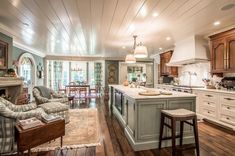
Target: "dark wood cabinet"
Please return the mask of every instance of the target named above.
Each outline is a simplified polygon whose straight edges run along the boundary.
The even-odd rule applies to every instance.
[[[162,76],[167,75],[174,76],[178,76],[178,67],[172,67],[165,65],[170,61],[173,51],[168,51],[166,52],[165,52],[161,54],[160,55],[160,75]]]
[[[228,57],[227,62],[227,70],[233,72],[235,71],[235,32],[234,35],[230,37],[229,36],[226,40],[227,46],[227,56],[228,54],[227,59]]]
[[[211,67],[212,73],[218,73],[231,72],[235,72],[235,29],[231,29],[231,30],[217,34],[216,35],[210,36],[211,54]]]

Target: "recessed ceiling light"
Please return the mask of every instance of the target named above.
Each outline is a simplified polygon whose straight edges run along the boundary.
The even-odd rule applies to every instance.
[[[155,12],[151,15],[154,17],[156,17],[160,15],[156,12]]]
[[[216,26],[220,25],[220,21],[216,21],[212,24],[215,26]]]
[[[126,47],[124,46],[122,46],[122,49],[126,49]]]
[[[225,11],[229,10],[235,7],[235,4],[231,3],[229,4],[227,4],[220,8],[222,9],[219,10]]]
[[[170,37],[166,37],[167,42],[168,41],[172,39]]]
[[[159,49],[160,50],[162,50],[161,46]]]

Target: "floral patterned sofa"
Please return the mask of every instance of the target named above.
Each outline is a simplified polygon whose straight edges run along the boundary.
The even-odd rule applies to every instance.
[[[58,102],[54,102],[46,103],[39,105],[35,104],[35,103],[24,105],[16,105],[0,97],[0,155],[4,153],[9,153],[17,151],[17,148],[15,138],[15,127],[14,127],[17,120],[30,118],[32,117],[36,117],[40,119],[44,116],[48,115],[49,114],[54,114],[62,116],[65,120],[66,123],[70,122],[69,121],[69,115],[68,110],[69,112],[69,106]]]

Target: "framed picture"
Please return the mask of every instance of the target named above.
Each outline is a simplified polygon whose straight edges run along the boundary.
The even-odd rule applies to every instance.
[[[8,43],[5,42],[0,40],[0,69],[7,69],[8,54]]]

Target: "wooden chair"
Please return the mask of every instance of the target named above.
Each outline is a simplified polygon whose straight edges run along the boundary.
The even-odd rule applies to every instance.
[[[173,139],[172,140],[172,156],[175,156],[176,154],[176,150],[181,150],[179,151],[185,150],[189,148],[196,148],[197,156],[199,156],[200,155],[199,148],[198,130],[197,123],[197,118],[196,113],[185,109],[177,109],[175,110],[162,110],[161,113],[160,133],[159,138],[159,151],[161,148],[161,144],[163,140]],[[182,147],[183,143],[183,137],[184,123],[189,124],[187,125],[193,126],[195,143],[194,146],[186,148],[184,148]],[[164,126],[165,126],[171,129],[172,135],[171,137],[163,137],[163,132]],[[180,133],[177,137],[176,134],[176,122],[179,121],[180,121]],[[176,138],[180,138],[180,148],[178,149],[176,149]],[[165,118],[167,118],[170,120],[171,124],[165,123]],[[192,124],[191,122],[188,122],[188,120],[192,120]]]
[[[61,85],[61,83],[58,83],[58,91],[59,93],[63,93],[66,94],[66,88],[63,88]]]
[[[87,88],[85,87],[79,87],[78,91],[79,89],[79,97],[82,97],[83,94],[85,98],[86,96],[87,98]]]
[[[71,94],[76,95],[77,95],[78,92],[78,88],[76,87],[69,87],[69,95],[73,95]],[[69,85],[73,86],[71,85],[76,85],[76,83],[74,82],[69,82]]]

